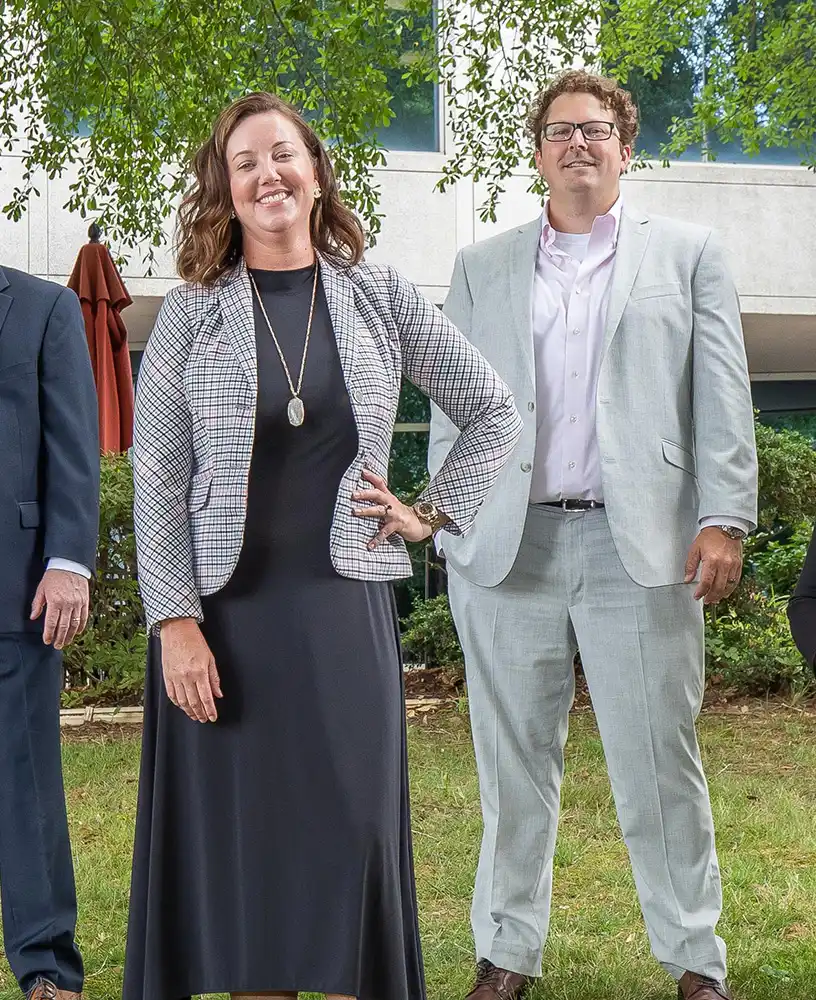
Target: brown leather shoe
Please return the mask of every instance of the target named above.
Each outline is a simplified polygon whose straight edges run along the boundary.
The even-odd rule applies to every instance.
[[[477,962],[475,984],[465,1000],[520,1000],[531,983],[531,977],[498,968],[486,959],[482,959]]]
[[[59,989],[52,982],[39,976],[34,985],[26,994],[26,1000],[82,1000],[82,994]]]
[[[678,1000],[733,1000],[733,996],[727,983],[687,971],[683,975],[678,984]]]

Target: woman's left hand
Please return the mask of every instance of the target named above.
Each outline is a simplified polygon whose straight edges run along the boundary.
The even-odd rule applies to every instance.
[[[430,526],[419,519],[413,509],[403,503],[389,491],[385,479],[368,470],[363,470],[362,478],[372,485],[371,489],[359,490],[351,495],[354,501],[369,501],[373,506],[352,509],[353,516],[379,519],[382,523],[380,529],[368,544],[370,551],[385,542],[392,534],[399,534],[407,541],[417,542],[426,539],[432,534]]]

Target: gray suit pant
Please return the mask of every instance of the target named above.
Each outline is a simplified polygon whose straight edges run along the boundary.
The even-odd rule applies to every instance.
[[[484,828],[471,916],[477,956],[514,972],[538,976],[550,918],[553,864],[569,710],[574,696],[573,658],[578,647],[594,706],[621,830],[628,850],[653,955],[676,980],[686,969],[719,979],[725,978],[725,945],[714,931],[721,911],[721,889],[710,803],[695,731],[704,688],[703,612],[689,585],[644,588],[631,581],[617,554],[604,510],[566,513],[558,509],[530,506],[519,555],[509,576],[495,588],[478,587],[450,571],[450,602],[465,654],[469,702],[479,779]]]

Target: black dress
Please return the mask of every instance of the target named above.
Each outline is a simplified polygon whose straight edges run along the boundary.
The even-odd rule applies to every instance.
[[[341,993],[367,1000],[423,1000],[425,993],[418,931],[410,837],[406,743],[396,612],[390,584],[343,579],[334,571],[329,554],[329,532],[341,477],[357,454],[357,434],[325,298],[320,287],[302,389],[307,418],[301,427],[292,428],[285,413],[290,394],[272,339],[255,303],[259,392],[244,544],[236,571],[224,589],[204,599],[204,634],[214,654],[223,691],[217,724],[197,724],[172,705],[164,692],[158,640],[152,640],[148,657],[143,744],[123,1000],[177,1000],[197,993],[287,991]],[[295,382],[301,360],[314,272],[311,268],[285,272],[253,272]]]

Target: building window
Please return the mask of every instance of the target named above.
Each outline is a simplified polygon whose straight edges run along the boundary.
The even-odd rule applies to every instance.
[[[435,15],[432,10],[424,20],[418,19],[415,28],[410,32],[402,31],[403,53],[403,68],[387,72],[389,90],[392,96],[391,109],[394,115],[388,126],[377,130],[377,138],[386,149],[394,150],[439,151],[439,87],[431,81],[425,81],[410,87],[403,78],[405,69],[417,55],[423,43],[423,33],[434,24]]]

